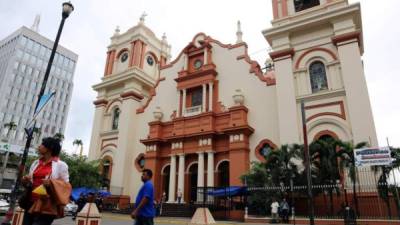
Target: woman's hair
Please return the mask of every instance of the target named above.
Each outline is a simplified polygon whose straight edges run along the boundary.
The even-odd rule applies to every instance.
[[[51,151],[51,155],[54,156],[59,156],[61,149],[60,140],[56,138],[51,137],[47,137],[42,139],[42,145],[44,146]]]

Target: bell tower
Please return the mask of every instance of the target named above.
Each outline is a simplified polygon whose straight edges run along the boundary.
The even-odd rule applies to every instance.
[[[138,110],[145,105],[147,101],[151,96],[155,86],[160,79],[159,74],[160,68],[168,62],[170,58],[170,47],[165,34],[159,39],[145,24],[145,19],[146,13],[141,16],[137,25],[122,33],[117,26],[111,39],[111,43],[108,47],[104,75],[100,83],[93,86],[93,88],[98,94],[95,103],[95,111],[89,155],[89,159],[106,159],[109,166],[107,177],[110,183],[109,188],[112,193],[118,195],[126,195],[130,192],[123,187],[129,187],[129,179],[123,179],[132,176],[132,160],[140,154],[138,149],[131,149],[132,143],[132,138],[137,135],[137,128],[135,125],[139,119]]]
[[[363,45],[361,10],[360,3],[348,4],[348,0],[272,0],[274,18],[271,22],[272,28],[266,29],[262,33],[274,51],[269,54],[274,63],[276,78],[277,106],[279,115],[279,126],[280,144],[302,143],[300,104],[301,100],[305,102],[308,131],[308,139],[311,141],[324,133],[329,133],[344,141],[367,142],[374,146],[378,146],[373,117],[362,63]],[[298,124],[295,130],[293,124]]]

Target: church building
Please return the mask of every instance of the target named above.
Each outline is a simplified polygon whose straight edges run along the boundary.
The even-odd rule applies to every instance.
[[[272,51],[265,57],[269,63],[266,70],[248,56],[246,43],[242,41],[242,33],[238,22],[237,41],[231,44],[223,43],[203,33],[195,34],[190,42],[175,58],[171,59],[170,46],[165,35],[159,38],[147,27],[143,15],[137,25],[122,34],[117,28],[108,47],[105,69],[101,82],[93,86],[97,94],[90,147],[89,160],[102,159],[102,172],[109,181],[109,188],[113,195],[129,196],[132,202],[141,185],[141,169],[148,168],[154,172],[155,198],[159,200],[165,191],[168,203],[177,201],[177,193],[181,191],[184,202],[197,201],[193,187],[243,186],[240,176],[249,171],[252,161],[263,161],[266,154],[284,144],[303,143],[301,101],[305,102],[307,133],[309,142],[328,136],[355,143],[366,141],[372,146],[378,145],[372,112],[361,57],[364,51],[360,4],[348,4],[348,0],[271,0],[273,7],[272,27],[261,31],[266,40],[265,45],[256,48],[272,47]]]

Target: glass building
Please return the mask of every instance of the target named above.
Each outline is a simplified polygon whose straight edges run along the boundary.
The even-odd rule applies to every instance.
[[[0,125],[1,133],[0,142],[9,144],[12,152],[18,152],[23,149],[26,139],[24,130],[32,118],[40,89],[53,45],[53,41],[26,27],[22,27],[7,37],[0,41]],[[33,142],[32,147],[36,146],[40,141],[41,137],[52,136],[57,133],[64,133],[73,87],[73,78],[78,55],[71,51],[59,45],[55,56],[47,84],[45,93],[56,92],[53,98],[39,115],[36,121],[36,125],[39,129]],[[14,129],[9,129],[10,122],[16,125]]]

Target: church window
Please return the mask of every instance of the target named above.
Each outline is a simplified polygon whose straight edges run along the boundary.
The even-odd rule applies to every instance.
[[[312,7],[320,5],[320,1],[318,0],[294,0],[295,11],[298,12]]]
[[[315,93],[319,91],[328,89],[327,79],[326,74],[325,66],[322,62],[318,61],[316,61],[311,64],[309,68],[310,78],[311,83],[312,93]]]
[[[263,145],[262,148],[259,149],[259,151],[260,155],[264,157],[268,156],[268,155],[272,150],[273,148],[267,143]]]
[[[153,66],[154,62],[154,61],[153,57],[149,55],[150,56],[147,56],[146,60],[148,64],[148,65]]]
[[[115,108],[113,112],[112,126],[112,130],[116,130],[118,129],[118,125],[120,113],[120,109],[119,108]]]
[[[192,106],[198,106],[202,105],[202,89],[196,89],[198,90],[194,90],[191,97]]]
[[[124,52],[124,54],[123,52],[120,58],[122,64],[123,63],[128,59],[128,52]]]

